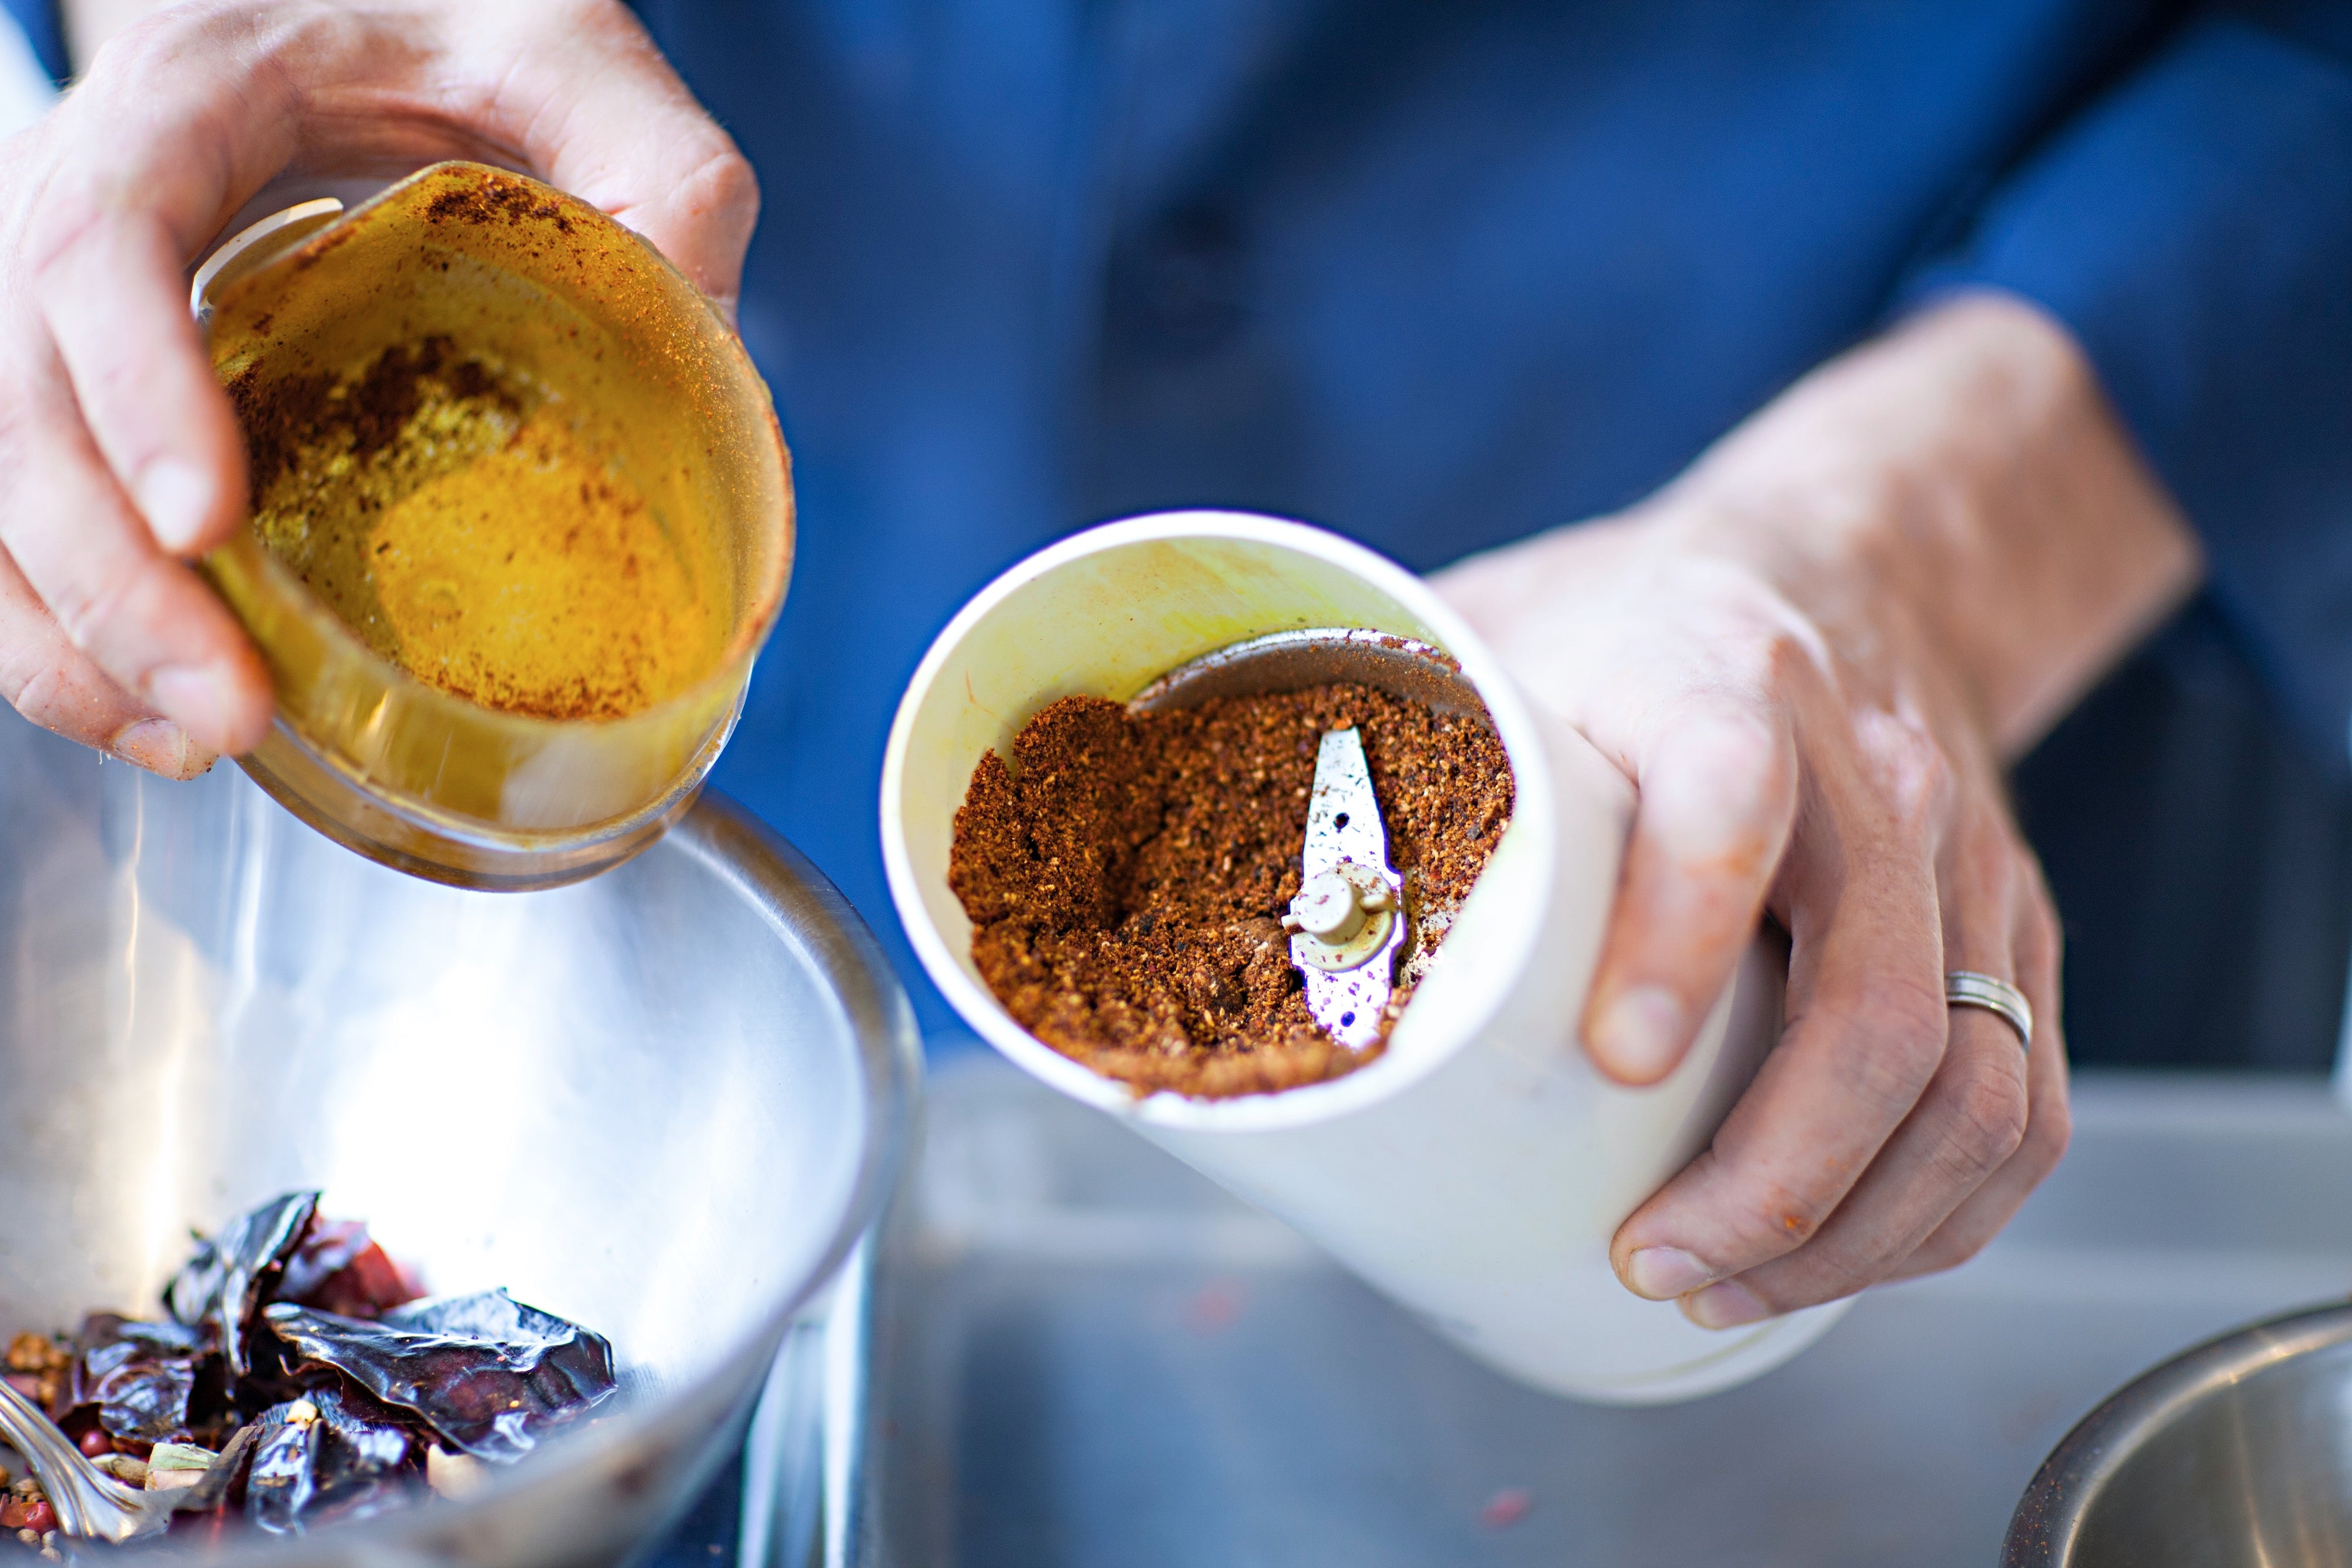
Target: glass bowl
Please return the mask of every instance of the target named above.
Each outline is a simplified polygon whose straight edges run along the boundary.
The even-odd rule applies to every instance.
[[[479,164],[445,162],[416,172],[347,214],[334,202],[306,203],[245,230],[198,273],[194,298],[217,375],[248,388],[352,376],[386,352],[439,338],[511,373],[597,439],[599,454],[634,485],[711,612],[712,636],[690,682],[625,717],[551,717],[490,707],[418,680],[373,649],[248,528],[199,563],[255,641],[273,675],[278,712],[268,737],[238,764],[297,817],[368,858],[427,879],[480,889],[529,889],[580,880],[637,853],[689,807],[733,727],[754,659],[782,605],[794,533],[789,460],[768,392],[722,313],[643,240],[588,204],[526,177]]]

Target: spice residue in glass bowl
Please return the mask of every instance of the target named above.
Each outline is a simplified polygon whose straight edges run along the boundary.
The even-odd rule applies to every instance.
[[[714,667],[729,628],[720,595],[572,407],[439,335],[385,350],[356,373],[265,379],[251,370],[227,382],[246,434],[250,465],[252,526],[259,538],[378,655],[428,685],[493,709],[555,719],[624,718],[684,689]]]

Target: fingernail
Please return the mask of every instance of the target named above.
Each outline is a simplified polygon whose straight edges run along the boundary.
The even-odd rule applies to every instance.
[[[1638,1082],[1652,1082],[1665,1075],[1683,1042],[1682,1009],[1675,995],[1662,988],[1648,985],[1629,990],[1612,1002],[1597,1022],[1591,1044],[1605,1068]]]
[[[232,705],[227,683],[222,672],[208,666],[173,665],[156,671],[147,682],[147,695],[155,706],[171,713],[192,735],[223,737],[228,734],[232,719]]]
[[[215,498],[214,483],[199,468],[175,458],[164,457],[151,461],[139,474],[134,488],[135,497],[154,538],[163,549],[173,554],[186,554],[194,549]]]
[[[167,719],[149,718],[128,725],[115,734],[109,742],[109,750],[120,758],[152,772],[172,779],[188,778],[197,749],[180,727]]]
[[[1713,1330],[1724,1330],[1759,1322],[1775,1314],[1754,1293],[1735,1281],[1727,1281],[1707,1287],[1683,1301],[1684,1314],[1699,1326]]]
[[[1685,1296],[1716,1277],[1714,1270],[1678,1247],[1645,1247],[1625,1260],[1625,1282],[1636,1296],[1646,1296],[1654,1301],[1671,1301],[1677,1296]]]

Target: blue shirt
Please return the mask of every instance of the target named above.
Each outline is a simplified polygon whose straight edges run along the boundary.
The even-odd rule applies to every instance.
[[[773,388],[795,458],[803,530],[790,599],[718,779],[825,865],[895,950],[929,1027],[947,1022],[889,917],[874,823],[879,758],[894,703],[929,639],[965,598],[1024,553],[1100,517],[1185,504],[1230,505],[1324,522],[1421,569],[1640,498],[1796,377],[1937,289],[1987,284],[2035,298],[2073,327],[2130,429],[2204,538],[2219,617],[2316,747],[2341,765],[2352,696],[2352,5],[2306,3],[2180,7],[2103,0],[641,0],[638,9],[686,79],[754,160],[766,200],[743,291],[744,334]]]

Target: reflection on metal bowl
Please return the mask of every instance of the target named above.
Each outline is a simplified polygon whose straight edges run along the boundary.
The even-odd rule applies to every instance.
[[[2352,1305],[2333,1305],[2255,1324],[2196,1347],[2126,1385],[2084,1419],[2045,1459],[2012,1519],[2004,1551],[2005,1568],[2333,1568],[2352,1563]]]
[[[595,880],[541,894],[480,894],[427,883],[362,861],[292,820],[233,769],[183,786],[153,779],[0,716],[0,1327],[71,1325],[88,1307],[148,1310],[189,1236],[278,1191],[315,1186],[444,1293],[496,1286],[610,1335],[623,1377],[611,1414],[529,1456],[478,1495],[283,1540],[240,1536],[234,1560],[290,1563],[414,1559],[537,1565],[613,1562],[662,1527],[729,1451],[785,1329],[822,1290],[877,1207],[901,1157],[919,1070],[909,1009],[868,934],[819,873],[730,807],[708,800],[646,854]]]

